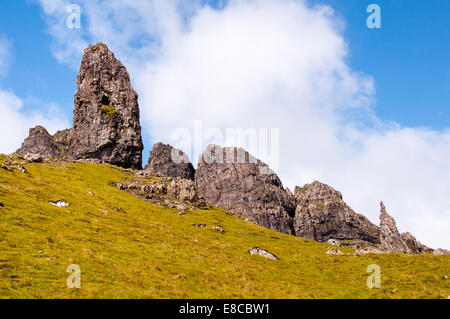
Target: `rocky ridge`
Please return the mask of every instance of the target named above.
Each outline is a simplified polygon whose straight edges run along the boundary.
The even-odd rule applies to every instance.
[[[285,189],[279,177],[264,163],[241,148],[209,145],[200,156],[196,171],[186,154],[168,144],[158,143],[154,145],[145,169],[141,171],[143,147],[139,119],[138,97],[131,84],[127,70],[105,44],[99,43],[86,49],[77,79],[77,90],[75,97],[73,128],[60,131],[51,136],[41,125],[31,129],[29,135],[15,154],[25,155],[24,159],[33,162],[47,161],[51,158],[63,160],[89,161],[99,163],[108,163],[138,171],[126,183],[113,185],[153,203],[178,209],[180,214],[185,214],[191,209],[200,209],[211,204],[240,215],[247,220],[268,228],[284,233],[329,243],[335,246],[348,246],[358,250],[357,254],[388,252],[449,254],[446,250],[433,250],[422,244],[410,233],[399,234],[394,220],[381,203],[380,227],[373,224],[364,216],[355,212],[344,202],[342,194],[328,185],[316,181],[301,187],[296,186],[294,195],[289,189]],[[11,171],[15,169],[23,173],[27,173],[21,163],[2,163],[1,168]]]

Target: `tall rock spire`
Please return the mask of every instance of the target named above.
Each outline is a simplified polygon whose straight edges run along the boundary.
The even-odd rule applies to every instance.
[[[387,212],[385,206],[382,201],[380,204],[380,240],[381,242],[380,249],[385,252],[404,253],[411,253],[411,251],[407,245],[404,241],[397,228],[395,221]]]
[[[131,84],[129,75],[126,69],[104,43],[89,46],[85,51],[77,79],[77,90],[74,101],[73,122],[73,129],[70,135],[70,140],[68,152],[73,159],[89,159],[112,164],[127,168],[140,169],[142,165],[142,153],[143,147],[139,117],[138,96]]]

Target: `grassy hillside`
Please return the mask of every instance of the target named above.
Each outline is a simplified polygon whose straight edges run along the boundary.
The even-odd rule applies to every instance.
[[[450,257],[429,255],[413,256],[396,254],[355,256],[351,255],[340,256],[326,255],[327,245],[279,233],[248,223],[237,216],[219,209],[197,210],[182,216],[175,210],[148,203],[112,186],[112,182],[122,182],[133,172],[108,165],[81,163],[62,164],[49,163],[45,164],[22,164],[30,174],[0,168],[0,298],[447,298],[450,294],[450,280],[444,280],[443,275],[450,275]],[[366,269],[369,264],[378,264],[381,268],[381,289],[368,289],[366,285],[367,274]],[[66,267],[71,264],[78,264],[81,268],[81,289],[68,289]],[[247,253],[252,246],[266,249],[281,259],[276,261]],[[49,203],[58,200],[69,202],[69,207],[56,207]],[[215,232],[212,226],[220,226],[226,233]],[[1,154],[0,164],[11,160]],[[207,224],[206,228],[195,227],[194,224]],[[345,253],[353,253],[351,249],[342,248]]]

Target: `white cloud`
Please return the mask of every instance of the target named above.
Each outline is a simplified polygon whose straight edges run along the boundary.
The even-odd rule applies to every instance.
[[[449,229],[450,185],[450,132],[419,128],[407,128],[377,118],[371,104],[375,96],[374,79],[349,68],[347,61],[347,46],[341,30],[344,21],[338,21],[329,6],[307,7],[303,1],[277,0],[233,0],[220,11],[196,3],[191,6],[181,1],[138,1],[134,0],[80,1],[86,24],[78,39],[66,30],[58,33],[65,16],[59,16],[64,1],[41,0],[50,28],[56,39],[55,46],[56,57],[63,61],[75,56],[71,63],[78,63],[84,41],[104,41],[127,66],[139,94],[144,131],[154,139],[168,142],[173,130],[180,127],[191,128],[194,120],[201,120],[204,126],[223,130],[229,127],[280,128],[280,176],[286,185],[291,187],[318,179],[338,188],[353,208],[378,223],[378,202],[383,199],[401,231],[410,231],[427,245],[450,247]]]
[[[38,111],[24,112],[23,109],[24,104],[22,100],[11,92],[0,90],[0,153],[5,154],[10,154],[17,150],[23,141],[26,136],[27,138],[29,128],[39,125],[44,126],[51,134],[58,130],[70,127],[68,122],[59,111],[59,108],[55,105],[50,104],[45,107],[46,112]]]
[[[46,103],[35,98],[29,99],[30,104],[33,108],[24,113],[24,101],[11,92],[0,89],[0,153],[4,154],[8,154],[17,150],[28,133],[29,128],[33,127],[39,124],[45,126],[50,132],[54,132],[60,129],[69,127],[69,123],[62,114],[58,106],[50,103]],[[10,66],[9,64],[12,58],[11,49],[12,51],[12,42],[3,35],[0,39],[0,76],[5,76]],[[39,108],[47,111],[38,111],[35,106],[40,106]]]

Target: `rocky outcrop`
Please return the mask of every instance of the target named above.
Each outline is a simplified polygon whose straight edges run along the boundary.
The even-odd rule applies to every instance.
[[[185,179],[194,180],[195,170],[187,155],[184,152],[169,145],[161,143],[156,143],[153,147],[147,164],[144,170],[153,176],[164,177],[172,177],[174,178],[179,177]]]
[[[68,134],[69,130],[61,131],[52,136],[48,132],[44,127],[40,126],[33,127],[29,131],[29,135],[22,144],[21,148],[17,150],[14,154],[20,155],[33,154],[39,155],[43,157],[50,158],[60,158],[66,155],[67,151],[67,145],[64,141],[62,137],[66,134]]]
[[[379,229],[364,216],[356,213],[344,202],[341,193],[329,186],[325,184],[316,181],[303,187],[296,187],[295,192],[295,196],[297,205],[294,220],[294,226],[295,234],[298,236],[324,242],[330,239],[345,240],[359,239],[373,243],[379,243]]]
[[[95,45],[90,45],[85,51],[77,79],[77,85],[78,89],[75,95],[75,102],[73,114],[73,129],[66,129],[51,136],[44,127],[38,126],[30,130],[30,135],[15,154],[24,155],[28,153],[37,154],[43,157],[82,160],[100,163],[110,163],[126,168],[141,169],[143,147],[139,117],[138,96],[131,84],[129,75],[126,69],[105,44],[99,43]]]
[[[381,208],[380,221],[380,242],[381,240],[380,250],[384,252],[399,253],[411,253],[411,251],[407,245],[398,231],[395,221],[387,212],[385,206],[383,202],[380,203]]]
[[[61,148],[65,151],[59,156],[63,157],[66,157],[69,144],[69,137],[72,130],[73,129],[67,129],[56,132],[53,136],[53,139],[56,144]]]
[[[129,75],[126,69],[105,44],[90,45],[85,51],[77,79],[77,90],[74,101],[73,128],[69,137],[68,149],[71,159],[93,159],[127,168],[140,169],[142,165],[142,153],[143,147],[139,117],[138,96],[131,84]]]
[[[199,162],[195,175],[195,184],[198,191],[208,202],[219,207],[244,216],[250,221],[265,227],[287,234],[293,234],[292,220],[295,210],[294,199],[285,190],[278,176],[265,164],[251,155],[242,148],[229,147],[223,148],[216,145],[209,145],[204,152],[200,155]]]
[[[149,175],[144,171],[140,171],[135,174],[135,178],[130,178],[123,183],[114,183],[113,186],[121,190],[131,193],[144,200],[159,205],[172,208],[176,208],[180,211],[184,212],[193,208],[201,209],[209,206],[203,197],[199,195],[195,187],[194,181],[180,178],[163,177],[161,178],[145,178]]]
[[[403,241],[409,249],[411,253],[416,254],[421,254],[434,251],[430,248],[420,243],[413,235],[408,232],[400,234]]]
[[[450,255],[450,251],[445,249],[437,248],[439,249],[434,250],[433,253],[434,256],[448,256]]]

